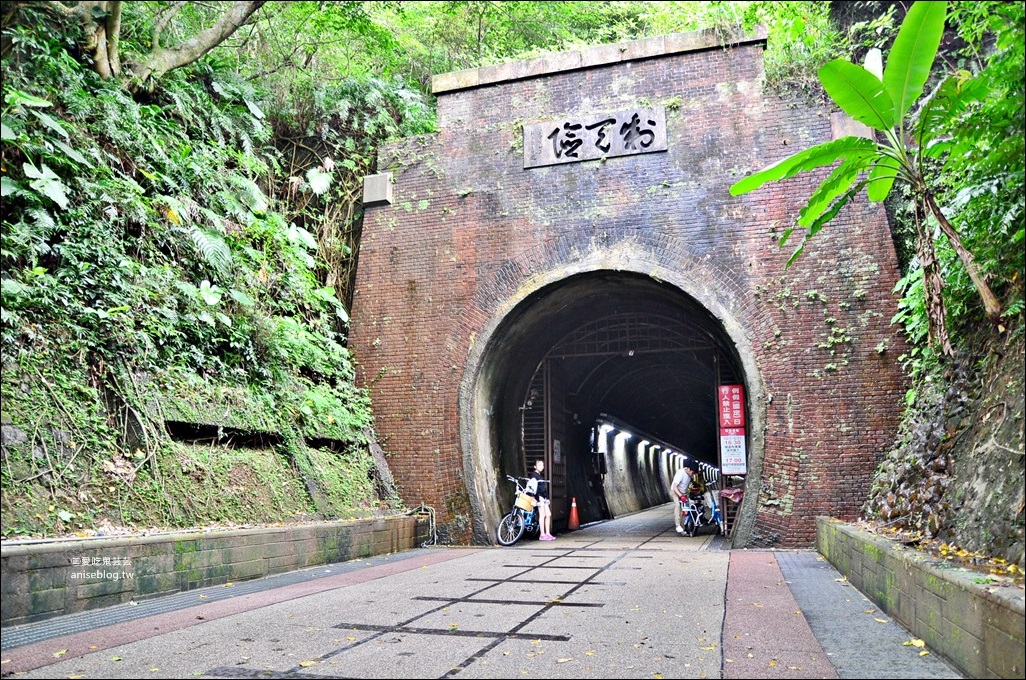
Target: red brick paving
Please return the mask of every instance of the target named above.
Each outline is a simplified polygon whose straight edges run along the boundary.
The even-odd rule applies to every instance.
[[[838,678],[837,672],[815,637],[785,581],[773,552],[731,552],[728,574],[723,638],[724,678]]]

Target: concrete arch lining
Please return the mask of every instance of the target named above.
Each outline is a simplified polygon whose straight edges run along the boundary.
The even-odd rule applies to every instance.
[[[499,475],[502,443],[495,412],[498,386],[505,379],[510,348],[519,341],[526,341],[522,336],[524,320],[538,313],[539,301],[554,295],[558,297],[560,287],[583,275],[607,272],[623,275],[635,275],[657,287],[671,290],[683,300],[694,301],[718,324],[723,335],[733,345],[748,395],[749,414],[749,473],[747,477],[745,498],[733,536],[734,546],[744,546],[750,541],[754,525],[764,446],[766,390],[744,327],[719,294],[701,283],[709,275],[693,276],[689,272],[703,269],[700,262],[687,263],[671,271],[661,265],[656,256],[636,246],[619,243],[615,260],[611,263],[609,250],[593,250],[572,262],[550,266],[533,274],[499,303],[481,328],[465,359],[465,369],[459,389],[458,422],[464,477],[474,519],[474,537],[476,542],[491,542],[498,521],[504,511],[496,502],[496,489],[507,483]]]

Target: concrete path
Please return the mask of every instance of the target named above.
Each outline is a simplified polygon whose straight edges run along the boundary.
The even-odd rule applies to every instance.
[[[668,505],[559,536],[555,542],[523,541],[513,548],[420,550],[315,569],[285,580],[265,579],[228,588],[203,589],[165,598],[163,610],[139,617],[140,608],[153,607],[153,601],[4,630],[2,674],[21,677],[426,678],[535,678],[960,677],[934,656],[901,644],[911,637],[884,617],[866,614],[872,607],[814,552],[727,551],[714,535],[676,537]]]

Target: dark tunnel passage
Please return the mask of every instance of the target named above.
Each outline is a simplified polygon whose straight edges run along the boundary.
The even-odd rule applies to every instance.
[[[582,524],[612,517],[668,501],[666,474],[672,476],[678,461],[654,455],[651,441],[719,468],[717,402],[719,384],[745,384],[736,350],[718,320],[697,302],[674,287],[637,274],[603,271],[579,275],[538,291],[510,313],[496,331],[481,374],[488,386],[491,436],[497,445],[495,480],[527,474],[537,459],[544,459],[552,487],[553,529],[564,529],[573,498]],[[600,445],[599,420],[617,423],[638,435],[621,443],[618,457],[611,442]],[[512,500],[512,487],[501,481],[495,495],[503,508]]]

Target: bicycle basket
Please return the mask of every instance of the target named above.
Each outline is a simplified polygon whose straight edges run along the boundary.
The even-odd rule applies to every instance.
[[[524,493],[518,495],[515,505],[519,508],[529,512],[533,511],[536,501],[530,496]]]

